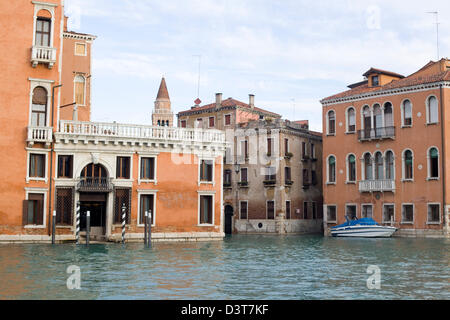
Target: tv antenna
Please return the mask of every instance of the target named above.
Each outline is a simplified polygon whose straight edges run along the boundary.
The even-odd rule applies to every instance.
[[[433,12],[428,12],[426,13],[433,14],[434,14],[436,19],[436,41],[437,55],[437,59],[438,61],[440,57],[439,52],[439,26],[438,15],[438,11],[431,11]]]
[[[200,82],[201,66],[201,55],[193,55],[193,56],[198,58],[198,76],[197,93],[197,99],[199,99]]]

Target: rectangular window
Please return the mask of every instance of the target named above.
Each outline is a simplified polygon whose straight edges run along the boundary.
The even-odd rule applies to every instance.
[[[373,76],[372,79],[372,86],[378,86],[379,84],[379,77],[377,76]]]
[[[200,224],[212,224],[213,222],[213,196],[211,195],[201,195],[200,198]]]
[[[215,126],[215,117],[209,117],[209,127],[211,128]]]
[[[285,144],[284,145],[285,151],[285,155],[288,155],[289,153],[289,139],[285,138],[284,140]]]
[[[248,215],[248,202],[246,201],[240,201],[240,219],[247,219]]]
[[[372,218],[373,211],[372,210],[372,205],[362,205],[362,209],[361,216],[363,218]]]
[[[59,155],[58,158],[58,178],[73,178],[73,156],[71,155]]]
[[[336,222],[336,206],[334,205],[327,205],[327,221],[330,222]]]
[[[315,170],[312,170],[311,173],[311,184],[313,185],[317,185],[318,180],[317,179],[317,174]]]
[[[85,105],[85,79],[83,76],[79,75],[75,78],[74,82],[74,86],[76,87],[74,89],[75,93],[75,101],[77,105]]]
[[[131,219],[131,213],[130,215],[131,209],[131,188],[117,188],[115,189],[114,206],[114,223],[117,224],[121,224],[122,222],[122,209],[125,204],[126,216],[126,223],[130,225]]]
[[[414,212],[414,206],[411,204],[403,204],[402,207],[402,222],[408,223],[412,223],[413,222]]]
[[[316,202],[312,202],[312,213],[313,217],[311,218],[316,219],[317,219],[317,207]]]
[[[29,177],[38,178],[45,178],[45,155],[43,154],[30,154],[29,171]]]
[[[74,188],[56,188],[56,224],[59,225],[69,225],[67,226],[73,225],[73,200]]]
[[[155,158],[153,157],[144,157],[142,158],[141,159],[141,169],[140,178],[146,180],[154,180],[155,178]]]
[[[248,182],[248,169],[246,168],[241,168],[241,180],[239,181],[244,182]]]
[[[82,43],[75,43],[75,55],[82,56],[86,56],[86,44]]]
[[[310,152],[312,160],[313,159],[315,159],[315,145],[312,143],[311,142],[310,147],[311,152]]]
[[[200,169],[200,181],[212,182],[213,180],[213,161],[211,160],[201,160]]]
[[[307,154],[306,146],[306,142],[303,141],[302,144],[302,159],[307,159],[308,155]]]
[[[308,219],[308,202],[304,201],[303,204],[303,217],[304,219]]]
[[[243,140],[242,142],[241,140],[241,155],[243,156],[244,160],[248,159],[248,142],[247,140]]]
[[[291,177],[291,168],[289,167],[285,167],[285,182],[286,184],[290,184],[292,182]]]
[[[275,181],[276,179],[276,168],[274,167],[266,167],[266,171],[265,180],[268,181]]]
[[[272,154],[273,144],[273,139],[271,138],[267,138],[267,154],[270,156]]]
[[[383,207],[383,222],[385,223],[389,223],[394,221],[394,205],[392,204],[384,204]]]
[[[440,205],[438,204],[428,204],[428,217],[427,222],[430,223],[439,223],[440,221]]]
[[[37,104],[33,103],[32,106],[31,125],[35,127],[45,127],[46,125],[46,104]]]
[[[302,170],[303,174],[303,186],[308,186],[310,185],[309,176],[309,171],[308,169],[304,169]]]
[[[39,225],[39,226],[43,225],[44,211],[44,194],[32,193],[28,194],[28,200],[24,201],[23,224],[24,225]]]
[[[186,120],[181,120],[180,124],[181,122],[181,127],[184,128],[186,128],[187,125]]]
[[[274,219],[275,217],[275,210],[274,201],[267,201],[266,205],[267,207],[267,219]]]
[[[291,201],[287,200],[286,203],[286,217],[284,218],[288,219],[291,219]]]
[[[130,157],[117,157],[116,168],[116,178],[119,179],[130,179]]]
[[[145,217],[145,212],[150,213],[151,213],[151,223],[153,226],[154,222],[154,195],[152,194],[141,194],[140,197],[139,224],[144,225],[145,223],[144,219]]]
[[[224,186],[231,186],[232,180],[231,181],[232,177],[232,171],[228,169],[226,170],[224,170]]]
[[[231,116],[232,115],[229,114],[225,115],[225,125],[228,126],[226,125],[231,125]]]
[[[346,215],[349,220],[352,220],[357,218],[357,206],[355,205],[346,205]]]
[[[37,18],[36,23],[35,45],[38,46],[45,47],[49,47],[50,45],[51,20],[49,19],[41,18]]]

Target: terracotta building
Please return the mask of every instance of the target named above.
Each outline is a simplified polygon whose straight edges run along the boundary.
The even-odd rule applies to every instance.
[[[223,174],[224,190],[225,233],[294,233],[321,232],[322,224],[321,160],[322,156],[321,134],[309,131],[307,120],[298,123],[281,120],[281,115],[256,107],[254,103],[254,95],[249,95],[249,104],[230,98],[222,100],[222,93],[215,96],[217,102],[203,106],[196,105],[189,110],[178,113],[178,124],[182,127],[206,127],[224,130],[230,146],[226,154]]]
[[[126,214],[126,240],[141,239],[144,231],[143,218],[145,211],[152,211],[152,238],[167,240],[184,240],[221,239],[223,235],[222,186],[222,161],[226,145],[224,133],[217,130],[196,130],[170,127],[171,123],[168,116],[169,126],[157,126],[91,122],[90,117],[90,88],[92,43],[96,36],[67,31],[63,1],[62,0],[0,2],[0,29],[9,31],[2,36],[8,48],[1,57],[9,62],[2,65],[9,80],[4,79],[0,88],[0,100],[2,104],[0,148],[3,155],[0,162],[5,169],[0,174],[0,241],[50,241],[52,222],[56,223],[56,241],[76,239],[76,208],[81,207],[81,230],[85,229],[87,210],[91,215],[91,233],[95,239],[112,241],[121,239],[121,212],[124,207]],[[167,114],[171,113],[168,91],[163,78],[155,105],[155,111],[164,109]]]
[[[325,231],[328,235],[330,227],[345,222],[345,215],[350,218],[372,217],[379,223],[393,225],[399,228],[396,235],[427,236],[439,236],[448,235],[450,204],[449,176],[446,172],[450,139],[450,114],[446,110],[450,105],[450,60],[442,59],[438,61],[431,61],[417,71],[406,77],[396,73],[373,68],[364,73],[364,81],[349,85],[350,90],[322,99],[324,136],[323,143],[324,209]]]

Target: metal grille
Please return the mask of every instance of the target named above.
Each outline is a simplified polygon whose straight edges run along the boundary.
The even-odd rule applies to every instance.
[[[115,196],[114,199],[114,223],[117,224],[121,224],[122,207],[124,203],[126,207],[126,220],[127,224],[131,224],[131,188],[115,188],[114,191]]]
[[[74,188],[56,188],[56,224],[61,225],[73,225],[73,212],[74,202],[73,204],[74,196]]]

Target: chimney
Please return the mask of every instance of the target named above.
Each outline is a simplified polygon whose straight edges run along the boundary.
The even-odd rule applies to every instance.
[[[216,93],[216,108],[217,108],[221,107],[222,101],[222,93]]]
[[[252,94],[249,94],[249,105],[251,109],[254,109],[254,97],[256,97]]]
[[[63,31],[66,32],[68,31],[68,17],[66,16],[64,16],[64,20]]]

